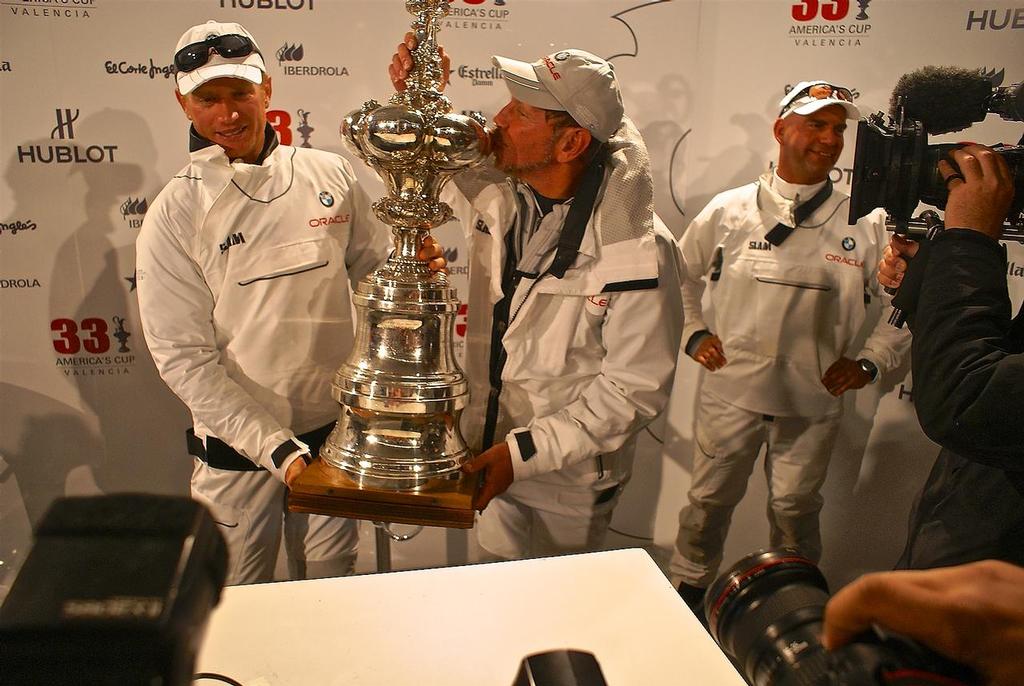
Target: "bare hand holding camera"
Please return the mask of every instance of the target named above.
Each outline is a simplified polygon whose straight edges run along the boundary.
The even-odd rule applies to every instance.
[[[1014,686],[1024,683],[1024,618],[1024,568],[1003,562],[989,560],[972,564],[922,571],[887,572],[865,575],[837,592],[826,607],[823,642],[832,651],[875,624],[910,637],[946,656],[975,668],[986,677],[988,686]]]
[[[944,179],[949,190],[945,216],[946,228],[965,228],[979,231],[997,240],[1002,236],[1003,223],[1007,216],[1014,196],[1014,185],[1012,176],[1006,161],[992,149],[985,146],[971,144],[953,151],[951,155],[961,170],[957,173],[946,160],[939,161],[938,168]]]

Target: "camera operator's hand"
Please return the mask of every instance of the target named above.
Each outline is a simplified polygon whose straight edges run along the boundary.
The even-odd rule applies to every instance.
[[[945,656],[974,668],[986,678],[988,686],[1019,686],[1024,680],[1024,568],[1004,562],[989,560],[966,565],[922,571],[904,571],[869,574],[861,577],[836,593],[826,606],[823,636],[823,644],[832,651],[875,624],[914,639]]]
[[[908,261],[917,253],[919,247],[917,242],[894,233],[883,253],[883,259],[879,262],[877,278],[880,284],[885,287],[898,288],[901,284],[908,265]]]
[[[693,359],[710,371],[715,371],[725,366],[727,363],[722,343],[719,337],[713,334],[709,334],[702,339],[692,354]]]
[[[821,381],[829,393],[837,397],[849,390],[854,390],[862,388],[871,381],[871,375],[863,369],[857,361],[849,358],[841,357],[827,369]]]
[[[984,146],[971,144],[953,151],[952,156],[961,170],[958,174],[946,160],[938,162],[938,168],[946,182],[949,193],[945,214],[945,228],[965,228],[983,233],[997,240],[1001,237],[1003,224],[1014,196],[1013,180],[1005,160],[995,152]]]
[[[403,92],[406,88],[405,80],[412,70],[414,63],[412,52],[418,45],[418,40],[412,32],[408,32],[401,43],[397,47],[388,68],[389,76],[395,89]],[[450,60],[443,47],[439,45],[439,51],[442,61],[442,67],[443,80],[440,86],[440,90],[444,90],[449,81],[450,71]]]

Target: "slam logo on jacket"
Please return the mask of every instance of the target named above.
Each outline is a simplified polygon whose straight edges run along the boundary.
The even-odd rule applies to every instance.
[[[245,244],[245,240],[244,235],[240,232],[236,232],[228,235],[224,241],[219,244],[219,249],[221,254],[225,253],[233,246]]]

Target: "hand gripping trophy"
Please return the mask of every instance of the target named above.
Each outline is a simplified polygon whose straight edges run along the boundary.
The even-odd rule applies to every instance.
[[[416,17],[411,26],[419,41],[405,92],[396,92],[385,106],[371,100],[345,118],[340,132],[346,145],[377,172],[387,187],[388,196],[373,204],[377,216],[392,227],[396,246],[387,263],[357,285],[353,299],[358,313],[353,351],[334,376],[333,397],[342,405],[339,421],[319,454],[322,462],[341,470],[345,478],[339,480],[329,467],[306,470],[292,490],[291,508],[323,512],[323,496],[352,500],[353,509],[326,508],[332,514],[414,523],[439,523],[450,526],[472,526],[471,487],[466,485],[459,469],[470,456],[459,429],[460,415],[468,399],[467,381],[455,358],[452,335],[459,302],[444,273],[433,273],[416,256],[419,245],[432,229],[449,220],[452,208],[438,200],[439,191],[454,174],[484,160],[488,139],[481,119],[452,113],[450,101],[440,92],[445,76],[436,37],[439,22],[448,12],[449,0],[405,0],[406,9]],[[420,504],[444,506],[437,494],[461,492],[464,510],[454,522],[411,513]],[[327,484],[310,484],[310,478],[318,473]]]

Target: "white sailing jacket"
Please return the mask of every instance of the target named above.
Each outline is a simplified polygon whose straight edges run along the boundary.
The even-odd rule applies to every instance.
[[[621,240],[630,231],[603,224],[601,202],[608,188],[602,188],[597,207],[587,226],[575,260],[560,280],[545,272],[555,256],[550,254],[538,278],[521,278],[510,306],[510,322],[501,339],[508,356],[503,369],[496,437],[505,436],[511,450],[515,481],[536,477],[547,482],[592,485],[595,490],[605,488],[610,480],[625,482],[631,469],[635,435],[666,406],[673,377],[681,327],[680,280],[682,269],[673,236],[655,216],[653,231],[633,231],[633,237]],[[506,237],[516,224],[517,190],[511,180],[478,185],[465,195],[450,184],[444,192],[466,232],[471,254],[466,363],[472,397],[461,424],[471,447],[486,449],[481,443],[489,392],[489,364],[494,306],[502,297],[501,276],[506,257]],[[564,223],[567,207],[558,204],[542,221]],[[460,187],[470,187],[461,176]]]
[[[764,235],[780,222],[793,227],[795,204],[772,189],[770,172],[753,183],[717,194],[690,224],[680,241],[687,276],[682,289],[685,314],[684,346],[697,331],[708,330],[720,337],[728,364],[704,378],[704,390],[749,411],[779,416],[820,416],[841,411],[841,398],[831,396],[820,381],[826,370],[841,357],[869,359],[882,372],[899,365],[910,345],[910,332],[887,324],[891,306],[874,276],[887,241],[881,210],[862,218],[854,225],[848,224],[849,197],[837,190],[778,247],[767,242]],[[859,351],[850,349],[865,323],[867,296],[883,298],[882,316]],[[714,323],[705,318],[701,305],[705,277],[710,279]]]
[[[215,436],[257,464],[280,476],[270,454],[288,439],[336,420],[340,411],[329,390],[335,372],[348,353],[354,336],[348,287],[380,265],[389,253],[390,231],[372,216],[368,199],[347,162],[336,154],[278,145],[260,165],[230,162],[220,147],[213,145],[191,153],[191,162],[161,191],[146,215],[137,243],[137,284],[144,334],[161,377],[190,410],[198,437]]]

